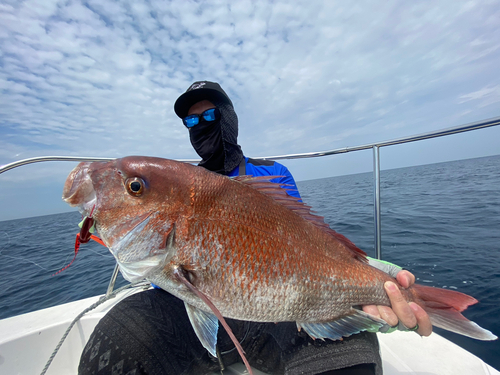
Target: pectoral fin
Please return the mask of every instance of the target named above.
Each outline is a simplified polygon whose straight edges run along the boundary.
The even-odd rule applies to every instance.
[[[244,351],[241,345],[234,335],[231,329],[222,315],[215,305],[210,301],[210,299],[194,286],[186,277],[186,270],[179,266],[174,268],[174,276],[192,292],[202,300],[209,307],[220,322],[224,328],[234,344],[244,363],[249,375],[253,375],[252,369],[244,353]],[[202,339],[198,333],[197,334],[202,342],[204,347],[212,353],[212,355],[216,356],[215,347],[215,343],[212,347],[209,339],[208,346],[204,344]],[[191,323],[197,319],[191,319],[190,315]],[[214,336],[216,342],[216,333]],[[201,331],[205,331],[202,328]]]
[[[197,336],[202,344],[209,352],[212,356],[216,357],[216,349],[218,326],[218,318],[214,314],[206,312],[184,302],[187,313],[193,328]]]
[[[327,338],[333,340],[338,340],[363,331],[375,331],[387,323],[383,320],[370,315],[360,310],[352,309],[350,314],[331,322],[321,323],[308,323],[296,322],[299,329],[304,329],[305,332],[314,339],[322,339]]]

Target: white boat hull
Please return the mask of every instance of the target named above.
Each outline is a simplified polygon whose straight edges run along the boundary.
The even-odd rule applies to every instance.
[[[98,296],[6,319],[0,321],[0,374],[12,375],[23,374],[40,374],[56,346],[73,319],[86,308],[98,301],[101,296]],[[430,337],[422,338],[413,333],[395,332],[390,334],[378,334],[385,375],[408,374],[445,375],[496,374],[500,373],[477,357],[446,339],[434,333]],[[48,375],[67,375],[76,374],[81,353],[94,328],[101,318],[119,301],[134,293],[141,291],[141,287],[123,291],[116,297],[104,303],[84,316],[72,329],[46,373]],[[243,364],[236,364],[225,370],[224,375],[241,375],[246,374]],[[260,371],[254,370],[254,375],[264,375]]]

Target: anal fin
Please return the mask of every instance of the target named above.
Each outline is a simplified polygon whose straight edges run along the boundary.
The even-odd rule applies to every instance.
[[[334,321],[317,323],[311,323],[297,322],[297,327],[304,330],[308,335],[314,339],[323,339],[327,338],[333,340],[339,340],[343,337],[347,337],[362,331],[374,331],[386,324],[384,320],[375,317],[360,310],[352,309],[350,314],[344,316]]]
[[[216,349],[218,326],[218,318],[214,314],[206,312],[184,302],[189,319],[193,328],[203,347],[207,349],[212,356],[216,357]]]

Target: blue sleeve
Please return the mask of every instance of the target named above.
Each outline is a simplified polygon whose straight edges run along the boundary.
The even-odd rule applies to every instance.
[[[297,187],[293,177],[287,168],[279,163],[275,163],[276,173],[277,175],[284,176],[271,180],[271,182],[275,182],[280,184],[289,185],[287,186],[281,186],[286,189],[287,189],[287,193],[291,196],[301,198],[300,194]]]
[[[287,189],[287,193],[291,196],[301,198],[294,179],[288,169],[283,165],[279,163],[267,161],[261,162],[256,160],[250,159],[246,157],[246,174],[254,177],[263,176],[283,176],[270,180],[273,182],[280,184],[285,189]],[[227,175],[229,176],[238,176],[239,172],[239,167],[237,167]]]

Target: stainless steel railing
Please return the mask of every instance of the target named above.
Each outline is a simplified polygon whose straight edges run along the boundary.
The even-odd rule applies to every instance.
[[[317,152],[294,154],[259,157],[253,159],[270,160],[295,159],[319,157],[369,149],[373,150],[374,192],[374,237],[376,256],[380,260],[382,256],[381,249],[381,222],[380,199],[380,148],[393,145],[407,143],[450,135],[500,125],[500,117],[489,119],[431,132],[386,141],[351,147],[346,147],[332,150]],[[102,161],[113,160],[114,158],[81,157],[61,156],[46,156],[44,157],[35,157],[14,162],[0,167],[0,174],[14,168],[29,164],[50,161]],[[118,266],[116,266],[108,287],[107,296],[113,291],[114,285],[118,272]],[[178,161],[194,163],[200,161],[195,159],[178,159]]]
[[[381,259],[382,255],[381,250],[381,219],[380,196],[380,154],[379,149],[383,147],[400,144],[441,137],[484,128],[500,125],[500,117],[497,117],[489,119],[431,132],[375,143],[358,146],[341,148],[327,151],[297,154],[284,155],[255,158],[258,159],[272,160],[289,159],[293,159],[319,157],[344,153],[369,149],[373,149],[374,200],[374,243],[377,259]]]

